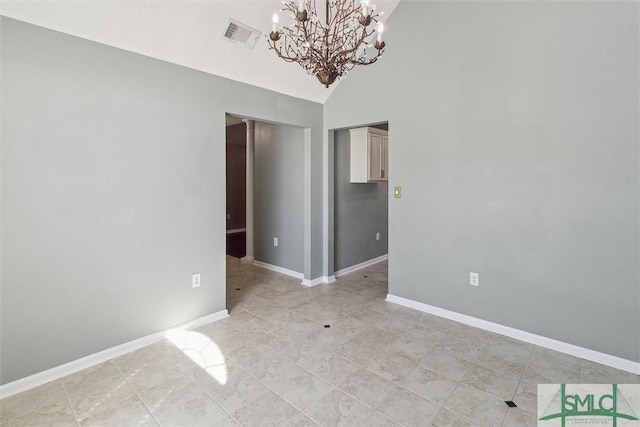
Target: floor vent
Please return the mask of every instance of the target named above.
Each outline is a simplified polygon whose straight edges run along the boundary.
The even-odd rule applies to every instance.
[[[518,406],[512,401],[505,401],[506,405],[511,408],[516,407]]]
[[[242,45],[250,49],[254,48],[261,35],[261,32],[246,25],[240,23],[230,18],[223,33],[223,38]]]

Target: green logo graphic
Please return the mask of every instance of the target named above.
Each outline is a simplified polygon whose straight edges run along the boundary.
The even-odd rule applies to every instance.
[[[611,394],[566,394],[566,384],[561,384],[560,388],[539,419],[543,421],[560,418],[562,427],[565,427],[567,418],[576,417],[609,417],[613,423],[613,427],[617,427],[617,420],[620,418],[633,421],[638,419],[631,406],[619,390],[617,384],[613,384]]]

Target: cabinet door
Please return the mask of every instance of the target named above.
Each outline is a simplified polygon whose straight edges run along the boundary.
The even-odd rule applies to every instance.
[[[382,173],[381,171],[382,180],[387,181],[389,176],[388,169],[388,137],[383,135],[383,139],[381,149],[381,154],[382,160],[381,165]]]
[[[382,135],[374,134],[369,134],[369,158],[368,173],[370,181],[378,181],[383,180],[383,143],[384,143]]]

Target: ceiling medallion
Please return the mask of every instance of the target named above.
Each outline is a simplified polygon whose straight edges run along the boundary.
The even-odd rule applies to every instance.
[[[327,88],[339,78],[343,77],[356,65],[371,65],[384,53],[385,43],[382,37],[384,26],[379,20],[381,14],[375,13],[376,5],[370,5],[368,0],[361,0],[356,5],[356,0],[326,0],[324,13],[325,17],[323,24],[317,9],[315,0],[282,1],[284,6],[279,12],[289,12],[294,21],[291,25],[278,26],[279,14],[274,13],[272,30],[267,40],[271,49],[281,58],[287,62],[297,62],[308,74],[313,75]],[[378,34],[376,41],[372,44],[374,32]]]

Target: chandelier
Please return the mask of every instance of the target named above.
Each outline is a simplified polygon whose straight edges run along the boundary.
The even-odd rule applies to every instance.
[[[293,24],[278,27],[279,17],[278,13],[274,13],[272,30],[267,41],[278,56],[287,62],[297,62],[308,74],[316,76],[320,82],[328,88],[337,78],[342,78],[356,65],[368,65],[374,63],[384,52],[385,43],[382,38],[384,28],[382,23],[378,21],[380,15],[375,12],[375,5],[370,5],[368,0],[361,0],[358,5],[355,0],[326,0],[325,18],[323,23],[317,10],[315,0],[285,0],[283,9],[279,12],[289,12],[294,20]],[[372,46],[371,42],[376,31],[377,39]]]

